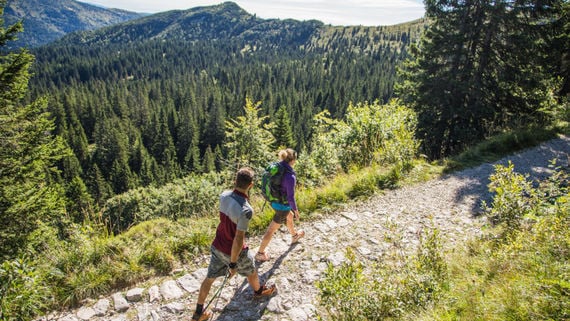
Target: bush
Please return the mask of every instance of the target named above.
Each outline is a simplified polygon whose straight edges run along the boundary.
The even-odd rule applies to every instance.
[[[165,185],[161,188],[149,187],[136,189],[114,197],[106,202],[103,212],[103,218],[107,219],[114,232],[121,232],[136,224],[149,220],[160,218],[167,218],[174,220],[185,217],[207,216],[216,212],[218,198],[222,189],[231,187],[232,182],[228,183],[227,174],[209,173],[200,175],[192,175]]]
[[[417,121],[415,113],[410,109],[399,104],[397,100],[392,100],[389,104],[381,105],[377,101],[371,104],[367,103],[361,103],[349,106],[345,118],[345,124],[339,129],[342,145],[340,149],[342,166],[346,169],[349,165],[369,166],[374,163],[385,164],[407,163],[412,161],[416,154],[420,143],[414,138]]]
[[[485,213],[493,224],[499,226],[503,231],[500,233],[503,238],[509,236],[521,227],[523,218],[529,216],[535,211],[538,200],[537,195],[530,182],[522,175],[514,172],[514,166],[510,161],[507,167],[500,165],[495,165],[495,173],[490,176],[489,190],[495,193],[490,208],[484,202],[483,206]]]
[[[401,253],[381,263],[372,266],[371,270],[365,271],[366,264],[359,261],[351,250],[347,249],[347,260],[338,268],[329,265],[322,280],[317,285],[321,304],[326,311],[326,315],[321,315],[319,319],[328,320],[375,320],[398,319],[406,312],[420,310],[437,300],[447,287],[449,280],[447,268],[437,230],[432,230],[422,237],[422,242],[415,257],[405,258]]]
[[[19,259],[12,261],[4,261],[0,267],[0,320],[20,320],[31,319],[49,305],[51,294],[36,270],[29,262],[24,259]]]
[[[570,202],[568,194],[568,170],[554,165],[554,174],[534,188],[529,186],[522,175],[512,173],[512,166],[504,167],[499,166],[492,180],[492,189],[499,191],[495,195],[493,201],[497,208],[488,209],[498,221],[497,230],[490,229],[490,236],[470,242],[466,251],[458,251],[450,261],[452,265],[449,289],[443,294],[441,299],[423,313],[409,313],[401,318],[406,319],[438,321],[457,320],[568,320],[570,316],[570,284],[568,283],[570,250]],[[515,213],[511,212],[511,207],[519,210]],[[504,236],[495,239],[495,235]]]

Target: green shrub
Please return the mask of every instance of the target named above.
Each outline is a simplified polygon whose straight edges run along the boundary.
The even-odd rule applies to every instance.
[[[492,189],[501,191],[494,195],[493,203],[498,206],[492,211],[501,223],[487,232],[491,235],[469,243],[466,251],[459,251],[450,259],[451,263],[449,288],[433,306],[422,313],[409,313],[401,318],[406,319],[438,321],[442,320],[568,320],[570,316],[570,285],[568,281],[570,252],[570,200],[568,194],[568,170],[554,165],[554,174],[536,187],[528,186],[522,175],[512,173],[512,166],[498,168],[493,178]],[[494,238],[495,235],[506,236],[505,230],[509,230],[508,237]],[[518,213],[511,213],[511,207],[518,209]],[[537,197],[529,202],[529,195]]]
[[[402,105],[396,100],[384,105],[380,105],[378,101],[371,104],[367,102],[349,106],[345,116],[345,123],[339,128],[342,144],[340,146],[341,162],[344,169],[355,163],[360,166],[369,166],[374,163],[387,164],[406,163],[412,161],[416,155],[420,143],[414,138],[417,122],[415,113],[410,109]]]
[[[378,320],[397,319],[409,311],[418,311],[436,301],[442,294],[447,287],[449,280],[447,268],[437,230],[432,230],[423,236],[416,256],[407,258],[400,253],[377,264],[360,262],[351,250],[347,249],[347,260],[338,268],[329,265],[322,280],[317,283],[321,305],[325,310],[324,314],[318,317],[323,320]],[[366,265],[371,266],[367,271]]]
[[[514,172],[514,166],[510,161],[508,166],[498,165],[495,166],[495,171],[490,177],[489,191],[495,193],[490,207],[484,203],[483,206],[485,213],[493,224],[499,226],[502,230],[500,233],[502,238],[508,237],[520,229],[524,218],[534,213],[539,200],[536,192],[532,187],[531,183],[522,175]]]
[[[0,266],[0,320],[22,320],[31,319],[48,306],[52,298],[49,288],[45,285],[38,271],[29,262],[24,259],[18,259],[16,260],[3,262]]]
[[[298,161],[295,167],[301,185],[308,187],[314,187],[323,185],[330,178],[338,175],[341,169],[340,167],[339,150],[342,145],[338,134],[340,126],[340,122],[331,118],[328,109],[314,116],[313,135],[309,144],[311,150],[310,154],[300,154]]]
[[[174,265],[174,257],[171,252],[169,247],[158,239],[146,245],[140,258],[140,262],[150,268],[154,269],[161,274],[165,274],[171,271]]]
[[[197,217],[210,215],[216,212],[219,194],[223,189],[230,188],[233,182],[228,183],[228,177],[226,173],[210,173],[199,175],[191,175],[158,188],[150,187],[136,189],[114,197],[107,201],[103,210],[103,218],[108,222],[115,232],[121,232],[136,224],[161,217],[173,220],[186,217]]]

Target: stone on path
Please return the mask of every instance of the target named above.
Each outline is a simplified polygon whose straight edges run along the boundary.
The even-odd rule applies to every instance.
[[[156,285],[152,286],[151,286],[148,291],[149,297],[149,302],[151,302],[151,303],[160,301],[161,296],[160,295],[160,291],[158,286]]]
[[[166,311],[171,314],[178,314],[183,312],[186,310],[186,306],[183,303],[179,302],[172,302],[162,307],[162,309]]]
[[[96,314],[94,309],[90,307],[82,307],[77,313],[77,317],[82,320],[89,320],[95,316],[95,314]]]
[[[177,279],[177,283],[185,290],[190,293],[193,293],[198,291],[200,287],[201,283],[194,277],[189,274],[187,274]]]
[[[137,302],[142,300],[142,295],[144,291],[144,288],[133,288],[126,293],[126,299],[130,302]]]
[[[112,295],[112,296],[114,303],[114,307],[117,312],[124,312],[128,310],[130,306],[122,294],[123,293],[118,292]]]
[[[163,283],[160,287],[160,292],[162,296],[165,300],[177,299],[183,296],[185,294],[184,293],[181,288],[177,285],[176,281],[172,280],[168,280]]]
[[[110,307],[110,301],[107,299],[100,299],[93,307],[93,308],[95,312],[95,316],[99,316],[100,317],[105,315],[109,309]]]

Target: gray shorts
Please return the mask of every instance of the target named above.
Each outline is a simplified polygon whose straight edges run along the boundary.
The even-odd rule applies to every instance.
[[[230,256],[220,251],[213,246],[211,246],[211,256],[207,274],[207,278],[215,278],[225,276],[228,270],[228,266],[230,262]],[[237,273],[244,276],[248,276],[255,272],[255,263],[253,255],[248,249],[244,249],[240,254],[237,261]]]
[[[279,224],[286,224],[288,215],[292,212],[290,211],[283,211],[275,210],[275,213],[272,220],[276,223]]]

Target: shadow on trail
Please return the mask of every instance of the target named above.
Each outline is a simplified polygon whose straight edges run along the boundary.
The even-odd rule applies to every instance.
[[[490,177],[495,171],[495,166],[498,165],[508,166],[510,161],[514,166],[514,172],[524,175],[528,175],[528,180],[536,184],[537,180],[542,180],[551,175],[553,171],[549,166],[552,160],[556,159],[558,165],[567,166],[569,161],[568,156],[570,149],[569,139],[556,139],[547,144],[543,144],[517,153],[503,158],[495,162],[481,165],[455,173],[445,175],[442,179],[446,179],[454,177],[463,181],[468,181],[465,187],[458,189],[454,199],[458,203],[462,203],[465,198],[474,198],[472,210],[473,216],[478,216],[483,213],[482,204],[483,201],[490,205],[493,195],[489,190]]]
[[[214,320],[228,320],[229,315],[234,313],[239,310],[243,317],[243,321],[251,321],[260,320],[270,302],[275,296],[279,294],[280,289],[277,287],[277,293],[273,296],[269,298],[253,299],[253,291],[249,285],[246,277],[244,280],[236,290],[233,296],[225,307],[219,313],[215,313],[215,317]],[[260,284],[264,284],[268,282],[274,274],[280,267],[285,259],[289,254],[293,250],[297,247],[299,243],[289,245],[289,248],[276,259],[270,269],[259,275]],[[259,273],[259,267],[264,264],[271,264],[272,260],[265,262],[256,262],[256,267]]]

